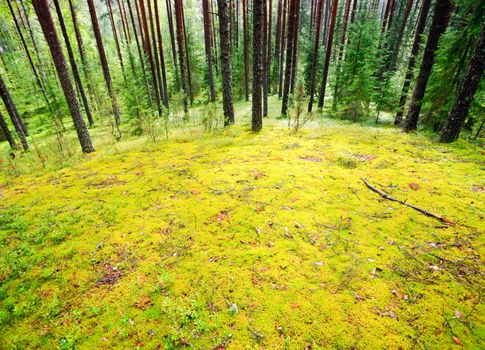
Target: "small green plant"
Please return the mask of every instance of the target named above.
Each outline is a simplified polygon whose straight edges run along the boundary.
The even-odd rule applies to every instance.
[[[209,103],[203,108],[202,113],[202,117],[201,121],[205,132],[211,132],[217,130],[223,123],[222,117],[220,113],[220,109],[216,103]]]

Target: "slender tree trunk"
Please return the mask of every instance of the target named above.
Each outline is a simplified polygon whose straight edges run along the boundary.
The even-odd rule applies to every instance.
[[[394,123],[396,125],[401,125],[403,120],[404,110],[413,75],[415,65],[421,42],[421,38],[425,28],[428,14],[430,8],[431,0],[423,0],[422,6],[420,12],[418,22],[416,29],[415,36],[409,59],[406,73],[401,94],[397,112]]]
[[[163,49],[163,43],[161,31],[161,26],[158,5],[158,0],[154,0],[154,5],[156,25],[158,42],[159,54],[161,74],[161,90],[163,91],[162,96],[162,100],[165,107],[167,108],[169,107],[168,96],[167,85],[166,70],[164,54]]]
[[[215,23],[216,14],[215,5],[216,1],[214,0],[210,0],[212,8],[212,22],[213,28],[214,52],[214,61],[216,70],[216,74],[219,75],[218,53],[217,50],[218,45],[217,44],[217,39]]]
[[[186,23],[183,3],[182,1],[180,6],[181,10],[183,27],[183,35],[185,51],[186,64],[187,68],[187,85],[189,94],[190,102],[191,106],[193,103],[193,99],[194,99],[192,87],[192,79],[191,68],[189,52],[188,42],[187,38]]]
[[[43,83],[38,73],[33,61],[29,50],[15,15],[13,8],[11,4],[11,0],[7,0],[7,4],[9,8],[12,17],[14,21],[15,26],[27,56],[30,65],[35,77],[37,83],[47,104],[47,105],[51,105],[48,97]]]
[[[117,33],[116,26],[113,15],[111,4],[111,0],[106,0],[111,25],[114,38],[116,50],[118,55],[118,59],[124,76],[124,66],[123,59]]]
[[[22,146],[24,150],[28,150],[29,146],[28,142],[26,138],[26,128],[20,115],[17,110],[16,106],[1,76],[0,77],[0,96],[4,103],[12,123],[21,141]]]
[[[160,64],[158,53],[157,42],[155,28],[152,11],[151,1],[147,0],[146,5],[146,9],[148,13],[148,18],[150,29],[150,33],[148,37],[151,37],[152,42],[151,43],[152,50],[153,54],[153,59],[155,66],[155,70],[156,78],[154,78],[154,82],[157,86],[157,90],[159,93],[158,98],[158,104],[157,104],[159,115],[161,115],[161,104],[160,104],[163,99],[164,92],[163,91],[163,85],[161,77]]]
[[[275,36],[275,49],[274,58],[275,64],[273,70],[273,77],[277,77],[277,73],[279,72],[280,60],[281,38],[282,15],[282,1],[284,0],[275,0],[278,2],[277,9],[276,25]]]
[[[84,107],[90,127],[94,125],[94,122],[89,105],[79,73],[76,61],[75,60],[74,55],[69,39],[65,25],[62,13],[59,4],[59,0],[54,0],[56,11],[60,25],[62,34],[63,35],[68,54],[69,59],[75,82],[79,90]]]
[[[150,42],[150,37],[145,7],[144,0],[139,0],[140,15],[142,22],[142,26],[144,34],[144,45],[145,51],[147,55],[151,70],[153,83],[153,87],[155,94],[155,100],[158,112],[160,112],[160,99],[158,83],[156,68],[155,62],[153,57],[152,46]]]
[[[69,4],[73,26],[77,43],[79,55],[81,60],[83,71],[84,76],[87,83],[87,87],[90,94],[91,98],[95,103],[95,107],[98,111],[100,103],[98,94],[92,82],[92,78],[90,70],[90,66],[87,60],[81,35],[78,24],[77,15],[75,8],[73,4],[72,0],[69,0]]]
[[[453,5],[450,0],[437,0],[436,2],[433,20],[431,26],[419,73],[414,90],[408,114],[403,126],[403,131],[408,132],[416,129],[422,104],[432,67],[434,62],[435,54],[441,36],[445,31],[447,27],[453,7]]]
[[[279,76],[278,97],[281,98],[283,93],[283,80],[284,64],[285,64],[284,60],[285,44],[286,36],[287,20],[286,16],[287,12],[287,8],[291,5],[288,4],[293,0],[284,0],[281,31],[281,40],[280,57]]]
[[[130,37],[129,28],[127,20],[124,6],[124,2],[117,0],[117,3],[120,14],[122,25],[123,30],[126,42],[129,43],[130,43],[131,39]]]
[[[336,67],[336,80],[334,88],[333,98],[332,105],[333,110],[336,110],[338,97],[339,93],[340,71],[340,65],[343,59],[343,55],[344,51],[347,27],[350,11],[351,4],[351,0],[347,0],[346,2],[342,28],[340,44],[337,58]]]
[[[121,121],[121,118],[116,95],[112,82],[111,77],[102,39],[97,17],[95,8],[93,0],[87,0],[92,24],[94,34],[96,42],[104,77],[105,83],[107,87],[107,90],[111,99],[115,122],[115,125],[117,133],[116,137],[121,139],[121,133],[119,129],[119,125]]]
[[[309,93],[310,99],[308,107],[308,112],[312,111],[314,96],[315,91],[316,69],[318,61],[319,42],[320,38],[321,24],[321,17],[323,4],[323,0],[318,0],[316,12],[316,29],[314,49],[313,53],[312,66],[311,80],[310,85],[310,91]]]
[[[412,6],[414,0],[408,0],[402,17],[402,21],[399,30],[395,45],[392,54],[391,61],[389,69],[393,70],[397,62],[397,59],[400,51],[400,47],[403,39],[407,23]]]
[[[247,26],[247,0],[242,0],[243,22],[243,39],[244,41],[243,46],[244,66],[245,82],[244,80],[245,88],[245,100],[249,102],[249,72],[248,53],[248,49]]]
[[[301,1],[297,0],[297,4],[295,8],[296,12],[294,19],[295,23],[294,25],[292,54],[293,56],[292,61],[291,72],[290,89],[290,93],[293,94],[295,86],[297,69],[298,63],[298,54],[297,56],[298,48],[299,26],[300,11]]]
[[[202,0],[203,21],[204,25],[204,35],[205,49],[207,61],[209,85],[210,97],[211,102],[215,102],[216,97],[215,92],[213,72],[213,62],[211,42],[212,42],[211,21],[211,16],[209,12],[209,4],[208,0]]]
[[[224,121],[224,125],[226,126],[234,123],[234,115],[232,91],[232,78],[231,55],[231,47],[230,43],[231,39],[231,33],[229,30],[229,23],[228,4],[227,0],[218,0],[219,27],[220,35],[220,56],[221,64],[223,99]]]
[[[268,107],[268,90],[267,83],[268,57],[269,53],[267,50],[267,26],[268,22],[267,17],[267,2],[263,0],[262,5],[263,10],[262,27],[261,49],[262,51],[262,87],[263,109],[263,117],[267,117]]]
[[[330,21],[330,25],[328,38],[324,66],[322,76],[322,81],[320,89],[320,93],[318,105],[318,108],[323,108],[324,104],[325,94],[327,81],[330,62],[335,25],[337,11],[338,5],[338,0],[333,0],[331,20]]]
[[[135,22],[133,13],[130,1],[127,1],[128,9],[129,14],[133,29],[133,35],[134,35],[138,53],[139,58],[143,75],[145,86],[147,93],[149,104],[153,111],[153,103],[152,96],[151,92],[146,73],[145,64],[145,59],[142,53],[141,46],[139,40]]]
[[[271,76],[270,71],[271,73],[272,54],[271,56],[272,40],[272,0],[269,0],[268,9],[268,14],[267,37],[267,49],[266,60],[267,60],[266,67],[266,74],[267,84],[266,82],[267,90],[267,94],[271,94]]]
[[[263,52],[262,42],[263,30],[263,4],[259,1],[254,1],[253,4],[253,70],[252,93],[252,131],[256,132],[262,130],[262,92],[263,84],[262,80]]]
[[[170,0],[166,0],[166,7],[168,20],[170,37],[171,41],[172,55],[174,67],[177,69],[176,48],[175,42],[175,38],[173,24],[173,19],[171,2]]]
[[[8,142],[11,148],[15,150],[19,148],[18,147],[13,136],[10,131],[2,113],[0,112],[0,129],[2,130],[3,134]]]
[[[175,2],[176,31],[178,49],[179,63],[180,71],[181,87],[184,93],[184,97],[183,101],[184,107],[184,111],[188,113],[187,94],[187,90],[185,73],[184,54],[183,28],[183,20],[181,7],[182,5],[181,0],[174,0]]]
[[[284,87],[282,99],[282,105],[281,114],[286,116],[287,112],[291,80],[291,75],[293,58],[294,34],[295,29],[294,26],[296,22],[295,17],[297,12],[296,9],[297,4],[297,0],[289,0],[288,26],[287,35],[286,60],[285,74],[284,81]]]
[[[471,59],[460,85],[457,91],[454,103],[449,113],[448,118],[441,132],[440,138],[440,142],[451,142],[457,139],[467,116],[473,98],[479,86],[480,81],[483,75],[485,64],[485,24],[482,23],[482,27],[480,37],[472,55]]]
[[[60,82],[70,111],[77,134],[83,153],[89,153],[94,151],[90,136],[83,119],[79,103],[69,75],[68,69],[51,15],[48,2],[47,0],[33,0],[33,5],[46,40],[49,47]]]

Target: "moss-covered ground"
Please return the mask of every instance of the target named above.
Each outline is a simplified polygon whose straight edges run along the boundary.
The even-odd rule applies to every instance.
[[[209,134],[195,131],[183,132],[156,143],[134,138],[110,147],[97,144],[98,152],[88,156],[77,156],[57,170],[22,170],[22,159],[3,160],[0,188],[0,349],[136,349],[454,349],[483,349],[485,345],[483,267],[485,191],[484,174],[484,150],[461,141],[451,145],[436,144],[429,135],[406,135],[391,127],[375,127],[319,118],[296,133],[287,130],[286,121],[274,119],[278,105],[272,101],[272,117],[264,120],[264,130],[256,135],[248,131],[250,104],[236,105],[238,124],[224,131]],[[361,178],[397,198],[445,217],[456,225],[448,225],[399,204],[384,199],[366,187]]]

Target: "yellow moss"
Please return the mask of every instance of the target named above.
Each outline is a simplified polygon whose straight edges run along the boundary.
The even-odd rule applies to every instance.
[[[392,128],[376,128],[323,119],[297,133],[287,131],[285,122],[267,118],[262,132],[254,135],[247,130],[249,104],[237,104],[239,125],[207,136],[195,128],[154,145],[130,138],[115,146],[104,140],[107,150],[97,145],[98,152],[74,165],[74,160],[65,161],[61,170],[36,170],[32,175],[18,159],[18,171],[27,173],[15,178],[7,163],[2,174],[0,226],[0,337],[4,348],[132,348],[141,347],[184,348],[184,341],[198,348],[212,348],[225,341],[230,349],[284,348],[347,349],[407,349],[416,344],[423,348],[454,348],[453,334],[469,349],[480,349],[485,342],[484,308],[480,299],[484,225],[483,152],[463,142],[452,145],[439,145],[421,134],[406,135]],[[411,209],[382,199],[364,186],[362,177],[398,198],[444,216],[458,225],[448,227]],[[270,110],[276,113],[277,101],[271,99]],[[408,184],[419,184],[415,191]]]

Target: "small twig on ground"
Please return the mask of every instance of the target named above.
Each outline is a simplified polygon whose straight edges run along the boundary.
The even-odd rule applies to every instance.
[[[382,198],[399,203],[406,206],[411,208],[429,217],[435,218],[436,219],[446,224],[447,225],[453,226],[456,224],[446,218],[432,213],[428,211],[408,203],[406,201],[402,201],[392,197],[383,191],[371,185],[366,179],[362,178],[362,180],[367,187],[374,192],[379,194]]]

